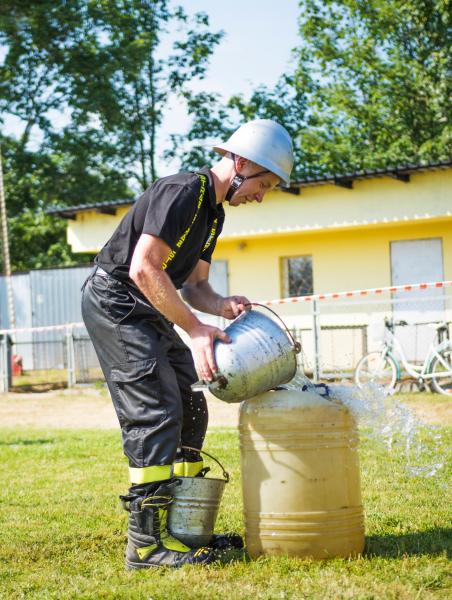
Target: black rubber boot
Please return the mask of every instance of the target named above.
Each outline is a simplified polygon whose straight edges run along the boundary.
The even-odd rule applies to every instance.
[[[224,550],[243,549],[244,543],[242,538],[239,534],[233,533],[228,533],[224,534],[213,534],[208,544],[209,547],[218,550],[222,551]]]
[[[125,557],[125,564],[128,569],[135,569],[155,567],[168,567],[177,568],[186,564],[197,565],[206,565],[216,560],[215,551],[211,548],[201,548],[192,550],[169,533],[167,527],[167,520],[168,508],[173,500],[172,492],[178,481],[168,481],[144,486],[133,486],[129,491],[129,495],[120,497],[124,507],[129,513],[129,519],[128,542]]]

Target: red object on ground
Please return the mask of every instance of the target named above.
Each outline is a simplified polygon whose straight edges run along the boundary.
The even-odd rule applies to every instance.
[[[23,359],[20,355],[13,354],[12,357],[12,372],[13,376],[19,376],[23,374]]]

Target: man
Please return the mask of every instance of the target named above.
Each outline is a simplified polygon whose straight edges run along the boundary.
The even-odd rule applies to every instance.
[[[203,463],[198,452],[183,450],[182,445],[201,450],[207,426],[207,406],[203,393],[190,391],[197,378],[195,366],[201,379],[212,381],[216,370],[213,349],[213,340],[230,341],[223,331],[200,321],[178,294],[179,289],[184,300],[196,310],[232,319],[245,310],[249,300],[243,296],[221,297],[208,284],[211,257],[224,222],[223,201],[233,206],[263,200],[265,193],[282,181],[288,184],[293,163],[292,145],[289,134],[280,124],[270,120],[254,120],[240,127],[226,142],[214,148],[223,158],[210,169],[204,168],[198,173],[183,173],[158,180],[139,198],[96,258],[96,266],[83,288],[82,313],[105,376],[121,427],[124,453],[128,457],[131,485],[128,495],[121,498],[129,514],[129,533],[125,560],[128,568],[206,564],[215,559],[212,547],[192,550],[169,534],[166,525],[167,512],[176,483],[174,476],[202,476]],[[193,356],[174,329],[174,323],[182,328],[190,338]]]

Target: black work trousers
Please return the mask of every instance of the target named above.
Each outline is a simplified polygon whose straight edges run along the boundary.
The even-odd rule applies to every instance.
[[[201,450],[207,427],[208,417],[207,406],[203,393],[192,392],[190,387],[197,377],[191,352],[174,329],[173,325],[129,286],[95,266],[84,285],[82,300],[82,315],[95,349],[109,389],[121,428],[124,452],[128,459],[132,483],[144,483],[165,479],[173,473],[172,465],[176,461],[200,462],[199,453],[180,451],[180,446],[190,446]]]

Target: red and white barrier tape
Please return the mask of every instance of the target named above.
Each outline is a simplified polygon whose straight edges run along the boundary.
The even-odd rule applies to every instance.
[[[85,327],[84,322],[74,322],[65,324],[48,326],[32,327],[25,328],[5,329],[0,329],[0,335],[4,334],[17,333],[25,333],[36,332],[36,333],[53,331],[64,330],[69,330],[73,328],[80,328]]]
[[[308,296],[303,296],[291,298],[277,299],[266,301],[259,301],[260,304],[268,305],[291,304],[324,300],[366,296],[373,295],[379,295],[387,292],[391,293],[398,292],[409,292],[421,290],[436,289],[452,287],[452,280],[447,281],[413,284],[376,288],[320,294],[316,294]],[[4,334],[34,332],[44,332],[61,330],[84,327],[82,322],[58,325],[27,328],[5,329],[0,329],[0,335]]]
[[[376,288],[339,292],[312,295],[266,301],[258,301],[262,304],[266,305],[289,304],[307,302],[317,300],[322,301],[322,300],[346,298],[362,296],[377,295],[387,292],[391,293],[398,292],[408,292],[422,290],[443,288],[452,286],[452,281],[444,281],[440,282],[433,282],[395,286]]]

